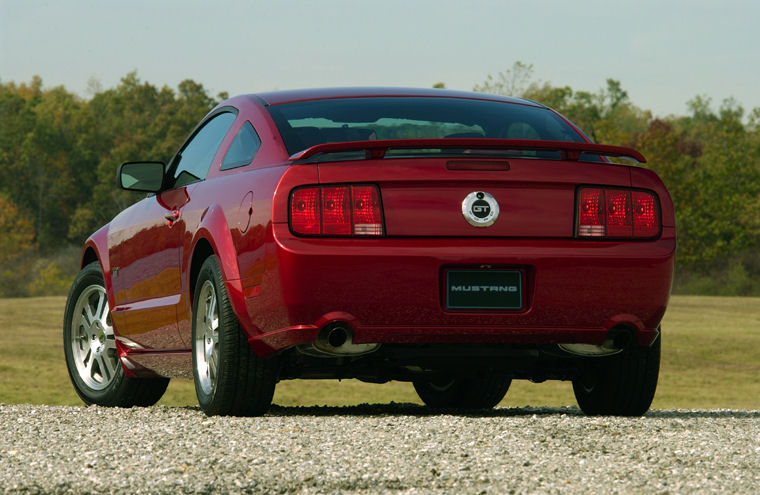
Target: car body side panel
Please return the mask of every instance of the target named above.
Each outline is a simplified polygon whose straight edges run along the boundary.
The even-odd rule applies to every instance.
[[[191,288],[190,273],[192,255],[199,242],[204,240],[210,244],[219,262],[224,280],[239,280],[239,275],[237,261],[230,233],[227,226],[227,221],[220,205],[217,204],[203,210],[199,216],[197,211],[192,211],[189,215],[194,223],[197,221],[197,225],[193,225],[193,231],[186,234],[187,246],[183,249],[182,262],[183,271],[182,276],[183,285],[182,298],[178,313],[178,325],[180,334],[183,341],[189,349],[191,343],[192,321],[192,295],[195,288]],[[228,285],[228,291],[234,310],[242,296],[236,284]]]
[[[128,338],[139,347],[160,350],[184,348],[177,330],[177,309],[181,296],[179,252],[184,221],[181,216],[170,223],[165,217],[173,212],[180,212],[189,198],[188,194],[194,185],[168,191],[143,199],[120,214],[110,223],[108,239],[109,249],[109,259],[112,266],[111,289],[113,293],[114,305],[111,309],[112,318],[120,336]]]
[[[233,308],[245,332],[251,336],[260,333],[254,320],[247,314],[243,293],[244,286],[261,285],[266,255],[265,239],[270,228],[274,191],[291,165],[283,151],[279,134],[272,134],[276,128],[258,100],[242,97],[234,100],[239,110],[238,119],[223,142],[206,180],[197,184],[188,203],[183,210],[185,230],[182,252],[182,274],[183,296],[178,312],[179,334],[187,347],[191,346],[193,282],[190,278],[191,262],[199,242],[202,238],[211,245],[218,259]],[[250,165],[226,171],[220,170],[222,159],[234,136],[245,121],[251,121],[261,140],[261,146]],[[291,182],[305,179],[316,181],[316,169],[310,170],[306,166],[307,174],[295,174]]]

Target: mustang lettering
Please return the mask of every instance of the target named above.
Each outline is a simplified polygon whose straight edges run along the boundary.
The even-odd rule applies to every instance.
[[[455,292],[461,291],[466,292],[474,291],[475,292],[479,291],[488,292],[518,292],[518,286],[466,286],[458,285],[456,286],[451,286],[451,290]]]

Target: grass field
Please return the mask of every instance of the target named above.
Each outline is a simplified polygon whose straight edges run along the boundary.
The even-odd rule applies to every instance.
[[[663,357],[658,389],[652,408],[721,408],[760,409],[760,298],[735,298],[692,296],[673,296],[663,323]],[[19,403],[72,405],[81,404],[69,381],[62,350],[61,324],[65,299],[61,297],[0,299],[0,403]],[[350,405],[363,403],[420,402],[410,384],[395,382],[382,385],[366,384],[353,380],[324,380],[316,381],[296,380],[279,383],[273,401],[280,405]],[[515,380],[501,406],[554,406],[575,404],[570,382],[548,382],[537,384]],[[168,405],[197,405],[192,381],[176,379],[172,381],[166,394],[160,403]]]

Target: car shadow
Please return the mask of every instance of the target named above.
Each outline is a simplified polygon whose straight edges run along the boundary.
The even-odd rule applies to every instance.
[[[265,417],[289,417],[308,416],[317,417],[340,416],[368,417],[375,416],[408,416],[421,417],[445,415],[475,418],[553,416],[585,416],[577,406],[553,407],[503,407],[487,410],[433,409],[417,404],[392,402],[384,404],[365,404],[346,406],[282,406],[273,404]],[[654,409],[647,412],[643,418],[660,419],[690,419],[699,418],[756,419],[760,418],[760,410],[702,409],[690,409],[660,410]],[[181,409],[202,412],[198,406],[187,406]]]
[[[536,415],[544,416],[549,415],[582,415],[581,411],[576,407],[545,408],[529,407],[499,408],[487,410],[477,409],[470,410],[456,409],[433,409],[422,405],[410,403],[398,403],[392,402],[385,404],[364,404],[348,406],[285,406],[273,405],[267,415],[274,416],[419,416],[430,416],[447,415],[483,417],[531,416]]]

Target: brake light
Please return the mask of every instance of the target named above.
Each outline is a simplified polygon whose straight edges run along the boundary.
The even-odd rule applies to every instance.
[[[321,233],[321,209],[319,206],[321,199],[320,188],[315,187],[297,189],[291,194],[290,211],[290,215],[291,227],[294,232],[310,235],[317,235]]]
[[[633,233],[632,226],[631,203],[631,192],[626,190],[615,190],[605,190],[606,201],[607,237],[632,237]]]
[[[290,204],[290,223],[291,229],[295,234],[333,236],[376,236],[383,235],[382,212],[378,188],[374,185],[342,185],[338,186],[313,186],[296,189],[291,193]]]
[[[326,187],[322,188],[322,214],[323,228],[321,233],[325,235],[350,235],[351,231],[351,212],[350,207],[351,201],[349,187]]]
[[[660,230],[660,215],[659,206],[656,196],[653,192],[621,188],[583,187],[578,190],[577,198],[576,233],[577,237],[628,238],[651,238],[657,236]]]
[[[660,215],[659,206],[654,194],[642,191],[633,191],[633,225],[634,237],[654,237],[659,233],[660,227]]]

